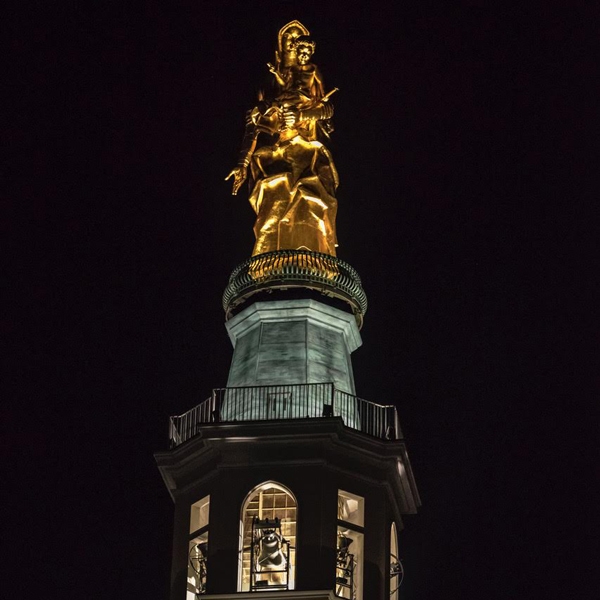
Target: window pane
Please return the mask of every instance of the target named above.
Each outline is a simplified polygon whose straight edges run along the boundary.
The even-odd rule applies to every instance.
[[[340,519],[364,528],[364,498],[339,489],[338,494],[338,519]]]
[[[197,596],[206,593],[207,566],[208,546],[208,531],[202,534],[189,542],[188,561],[187,586],[186,600],[196,600]]]
[[[195,532],[209,524],[209,516],[210,496],[207,496],[192,504],[190,514],[190,534]]]
[[[403,572],[399,557],[397,531],[395,523],[392,523],[391,527],[390,546],[390,596],[391,600],[399,600],[399,589],[403,576]]]
[[[335,592],[337,597],[344,598],[350,600],[362,600],[363,576],[363,534],[338,525],[337,533],[336,587]]]

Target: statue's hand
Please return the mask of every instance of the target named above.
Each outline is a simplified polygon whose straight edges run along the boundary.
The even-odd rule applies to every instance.
[[[232,195],[237,195],[238,190],[246,179],[247,173],[246,167],[238,166],[233,169],[225,179],[227,182],[233,175],[234,179],[233,184]]]
[[[283,76],[272,63],[267,63],[267,66],[269,70],[274,76],[277,82],[281,87],[285,87],[285,81]]]
[[[293,128],[297,122],[299,117],[300,112],[297,108],[288,107],[281,110],[281,114],[286,128]]]

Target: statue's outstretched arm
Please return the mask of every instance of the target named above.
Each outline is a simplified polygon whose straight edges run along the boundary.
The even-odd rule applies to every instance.
[[[302,109],[300,116],[301,121],[302,119],[317,121],[331,119],[334,112],[334,107],[329,101],[330,97],[336,92],[340,90],[336,87],[326,94],[322,96],[320,101],[317,105],[307,109]]]
[[[277,82],[281,88],[285,88],[286,87],[286,83],[282,75],[276,68],[273,64],[269,63],[267,63],[269,70],[274,76]]]
[[[316,106],[312,108],[302,110],[300,116],[300,120],[313,120],[315,121],[320,120],[329,119],[333,116],[334,108],[332,104],[328,102],[321,102]]]
[[[247,168],[250,163],[251,158],[256,146],[258,131],[252,120],[251,115],[252,111],[250,111],[247,116],[245,131],[237,166],[229,173],[225,180],[229,180],[233,176],[234,179],[233,184],[232,195],[236,195],[247,176]]]

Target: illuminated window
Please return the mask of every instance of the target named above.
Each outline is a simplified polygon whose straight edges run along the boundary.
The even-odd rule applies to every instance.
[[[274,482],[266,482],[255,488],[247,496],[242,508],[240,528],[240,555],[238,591],[260,591],[293,590],[295,578],[296,526],[297,518],[297,503],[292,493],[285,487]]]
[[[392,523],[391,527],[390,544],[390,596],[391,600],[399,600],[399,588],[402,582],[403,576],[403,568],[399,556],[399,552],[397,532],[396,524]]]
[[[335,591],[337,597],[353,600],[363,600],[363,559],[364,537],[364,498],[339,489],[338,493],[337,548]]]
[[[191,505],[190,516],[188,558],[187,587],[186,600],[196,600],[198,595],[206,594],[208,543],[208,535],[210,496],[207,496]]]

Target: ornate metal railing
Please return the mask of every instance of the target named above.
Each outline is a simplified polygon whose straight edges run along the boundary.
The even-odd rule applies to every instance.
[[[169,417],[169,434],[171,447],[175,447],[192,438],[199,433],[204,425],[226,422],[247,421],[268,421],[291,419],[342,417],[345,426],[371,436],[383,439],[399,439],[401,435],[395,406],[376,404],[337,389],[330,383],[305,384],[237,387],[214,389],[209,398],[181,415]]]
[[[253,294],[268,288],[306,288],[317,290],[326,295],[342,299],[350,305],[360,327],[367,308],[367,299],[358,274],[349,264],[333,256],[315,252],[296,250],[280,250],[251,257],[239,265],[233,270],[223,296],[223,306],[228,319],[232,316],[233,310]]]

